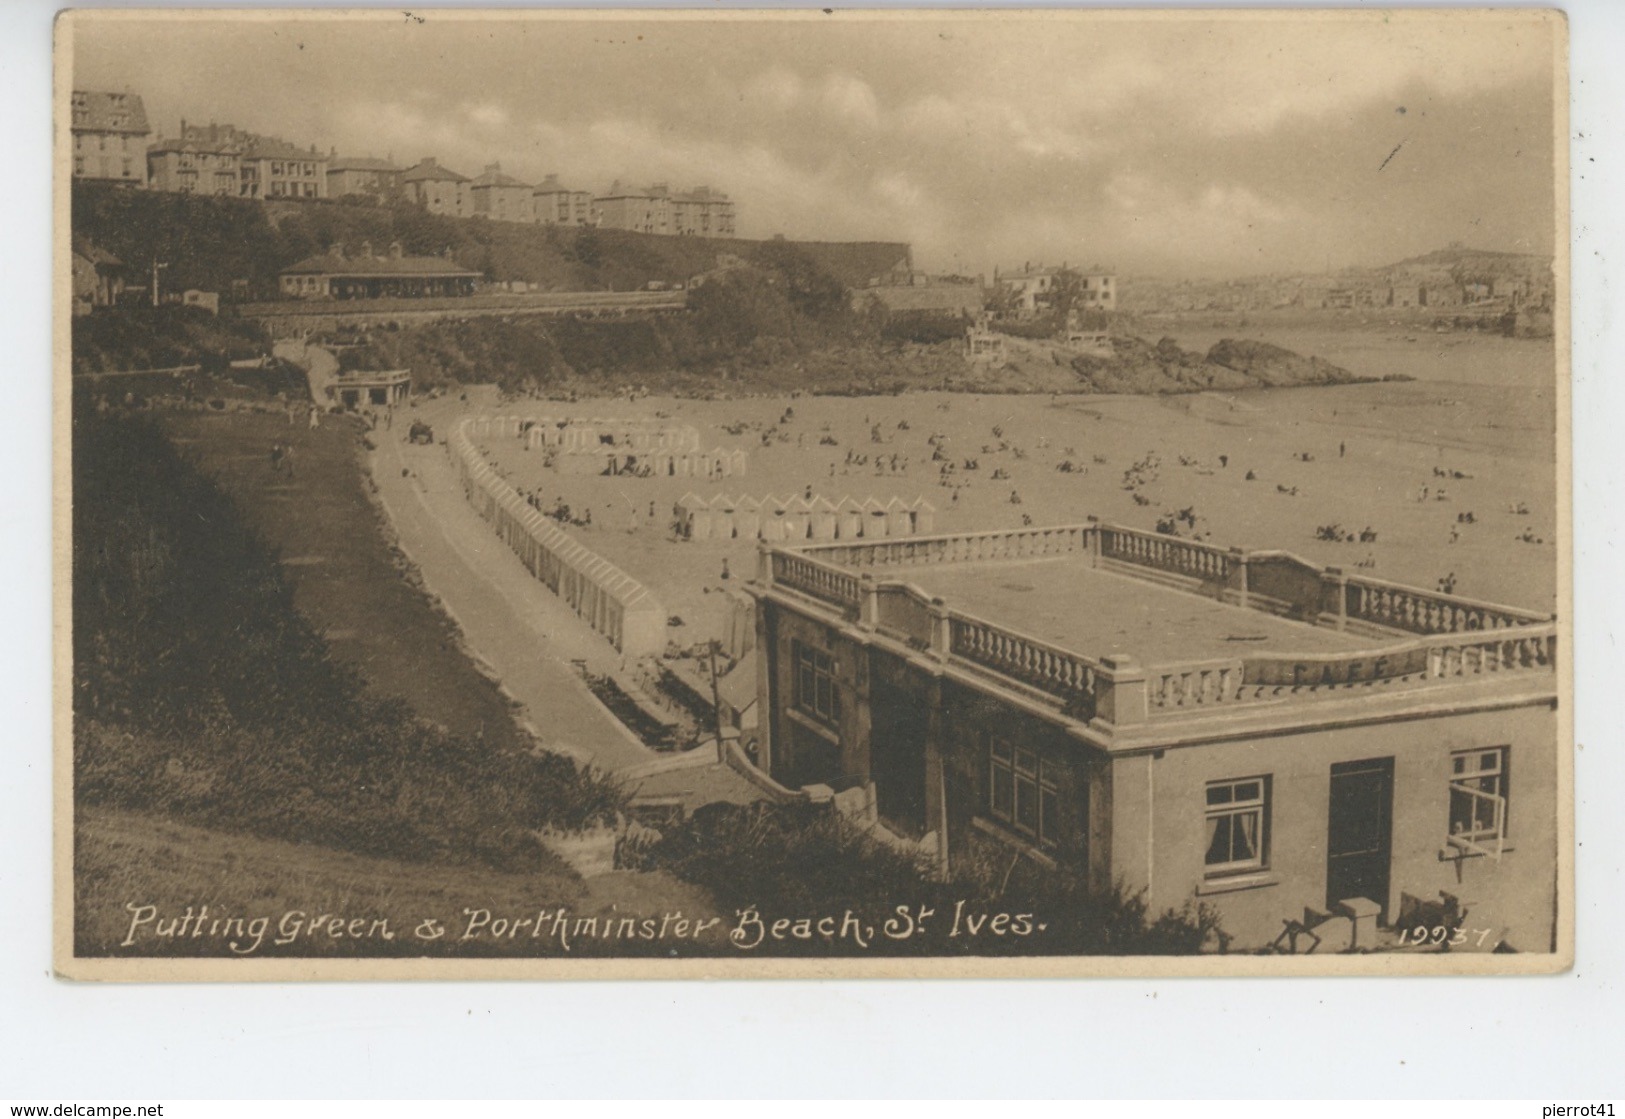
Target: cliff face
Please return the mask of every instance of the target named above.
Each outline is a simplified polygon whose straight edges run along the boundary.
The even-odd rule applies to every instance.
[[[1206,362],[1244,375],[1260,387],[1345,383],[1362,379],[1344,369],[1317,357],[1304,357],[1281,347],[1261,341],[1223,339],[1214,345],[1206,356]]]
[[[1164,338],[1153,344],[1138,338],[1113,338],[1113,355],[1079,355],[1069,363],[1087,392],[1147,394],[1193,392],[1211,390],[1234,391],[1252,388],[1351,383],[1364,379],[1344,369],[1317,357],[1306,357],[1269,343],[1224,339],[1213,346],[1206,354],[1182,349],[1172,338]]]

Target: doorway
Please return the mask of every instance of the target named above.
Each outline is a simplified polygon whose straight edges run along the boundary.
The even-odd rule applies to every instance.
[[[1331,767],[1327,851],[1327,906],[1329,910],[1345,899],[1364,898],[1382,907],[1381,923],[1386,924],[1391,870],[1393,777],[1394,761],[1391,757],[1336,764]]]

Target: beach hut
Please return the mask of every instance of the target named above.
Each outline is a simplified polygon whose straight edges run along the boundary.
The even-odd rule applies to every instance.
[[[716,520],[712,509],[707,505],[702,505],[691,510],[690,521],[691,528],[689,536],[690,540],[710,540],[716,536]]]
[[[810,519],[810,535],[814,540],[832,540],[836,538],[837,526],[837,506],[820,494],[811,502]]]
[[[731,539],[738,535],[736,519],[736,504],[733,499],[724,495],[720,495],[711,501],[711,510],[713,522],[712,535],[718,539]]]
[[[800,495],[795,495],[786,501],[785,506],[786,538],[792,540],[803,540],[809,537],[812,507],[810,502]]]
[[[735,477],[742,477],[746,474],[747,464],[746,450],[737,448],[727,453],[728,467],[728,473]]]
[[[931,534],[934,530],[935,507],[922,495],[913,504],[912,508],[914,533],[920,535]]]
[[[762,513],[762,502],[754,497],[747,495],[739,499],[735,507],[735,524],[737,537],[746,539],[757,538],[761,535]]]
[[[893,496],[885,505],[888,524],[888,536],[907,536],[913,533],[913,518],[910,506],[897,496]]]
[[[885,506],[871,495],[862,504],[862,535],[866,538],[881,538],[889,535],[889,518]]]
[[[769,495],[763,502],[760,517],[760,538],[772,542],[780,542],[786,539],[786,513],[782,499]]]
[[[687,538],[692,538],[694,515],[697,509],[706,508],[706,501],[689,491],[673,505],[673,514],[677,524],[679,534]]]
[[[862,505],[849,495],[844,497],[837,506],[837,539],[856,539],[861,536],[864,516]]]

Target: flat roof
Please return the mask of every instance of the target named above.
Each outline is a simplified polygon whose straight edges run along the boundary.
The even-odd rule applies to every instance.
[[[949,608],[1030,635],[1092,659],[1115,653],[1132,655],[1148,666],[1244,656],[1258,652],[1320,654],[1363,650],[1383,646],[1384,640],[1301,623],[1092,566],[1088,556],[1075,556],[939,565],[890,565],[868,569],[878,581],[903,580],[945,600]]]

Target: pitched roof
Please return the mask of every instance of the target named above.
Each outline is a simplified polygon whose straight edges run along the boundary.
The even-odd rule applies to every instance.
[[[400,173],[402,169],[387,160],[368,157],[339,157],[328,161],[328,171],[371,171]]]
[[[207,126],[187,126],[183,124],[181,135],[172,139],[160,139],[149,147],[149,153],[183,152],[236,154],[242,152],[252,139],[251,135],[230,125],[211,124]]]
[[[249,144],[242,154],[244,159],[300,160],[326,162],[326,157],[312,150],[302,148],[276,137],[251,136]]]
[[[571,194],[580,193],[584,194],[590,192],[582,191],[575,191],[560,182],[556,174],[547,174],[542,183],[536,185],[535,189],[536,193],[567,193]]]
[[[501,171],[499,165],[491,165],[479,176],[472,180],[471,184],[472,188],[497,187],[512,187],[530,189],[532,184],[525,183]]]
[[[72,94],[72,129],[77,130],[90,130],[145,135],[151,134],[141,96],[117,92],[74,90]]]
[[[469,182],[468,178],[438,164],[433,157],[427,157],[406,171],[402,175],[403,182],[432,181]]]
[[[395,276],[406,275],[452,277],[478,277],[480,273],[466,269],[450,259],[434,256],[373,257],[369,256],[351,257],[329,252],[302,260],[282,270],[281,275],[308,274],[354,276]]]
[[[97,265],[107,267],[123,267],[123,262],[111,253],[97,246],[87,238],[77,235],[73,240],[73,253]]]

